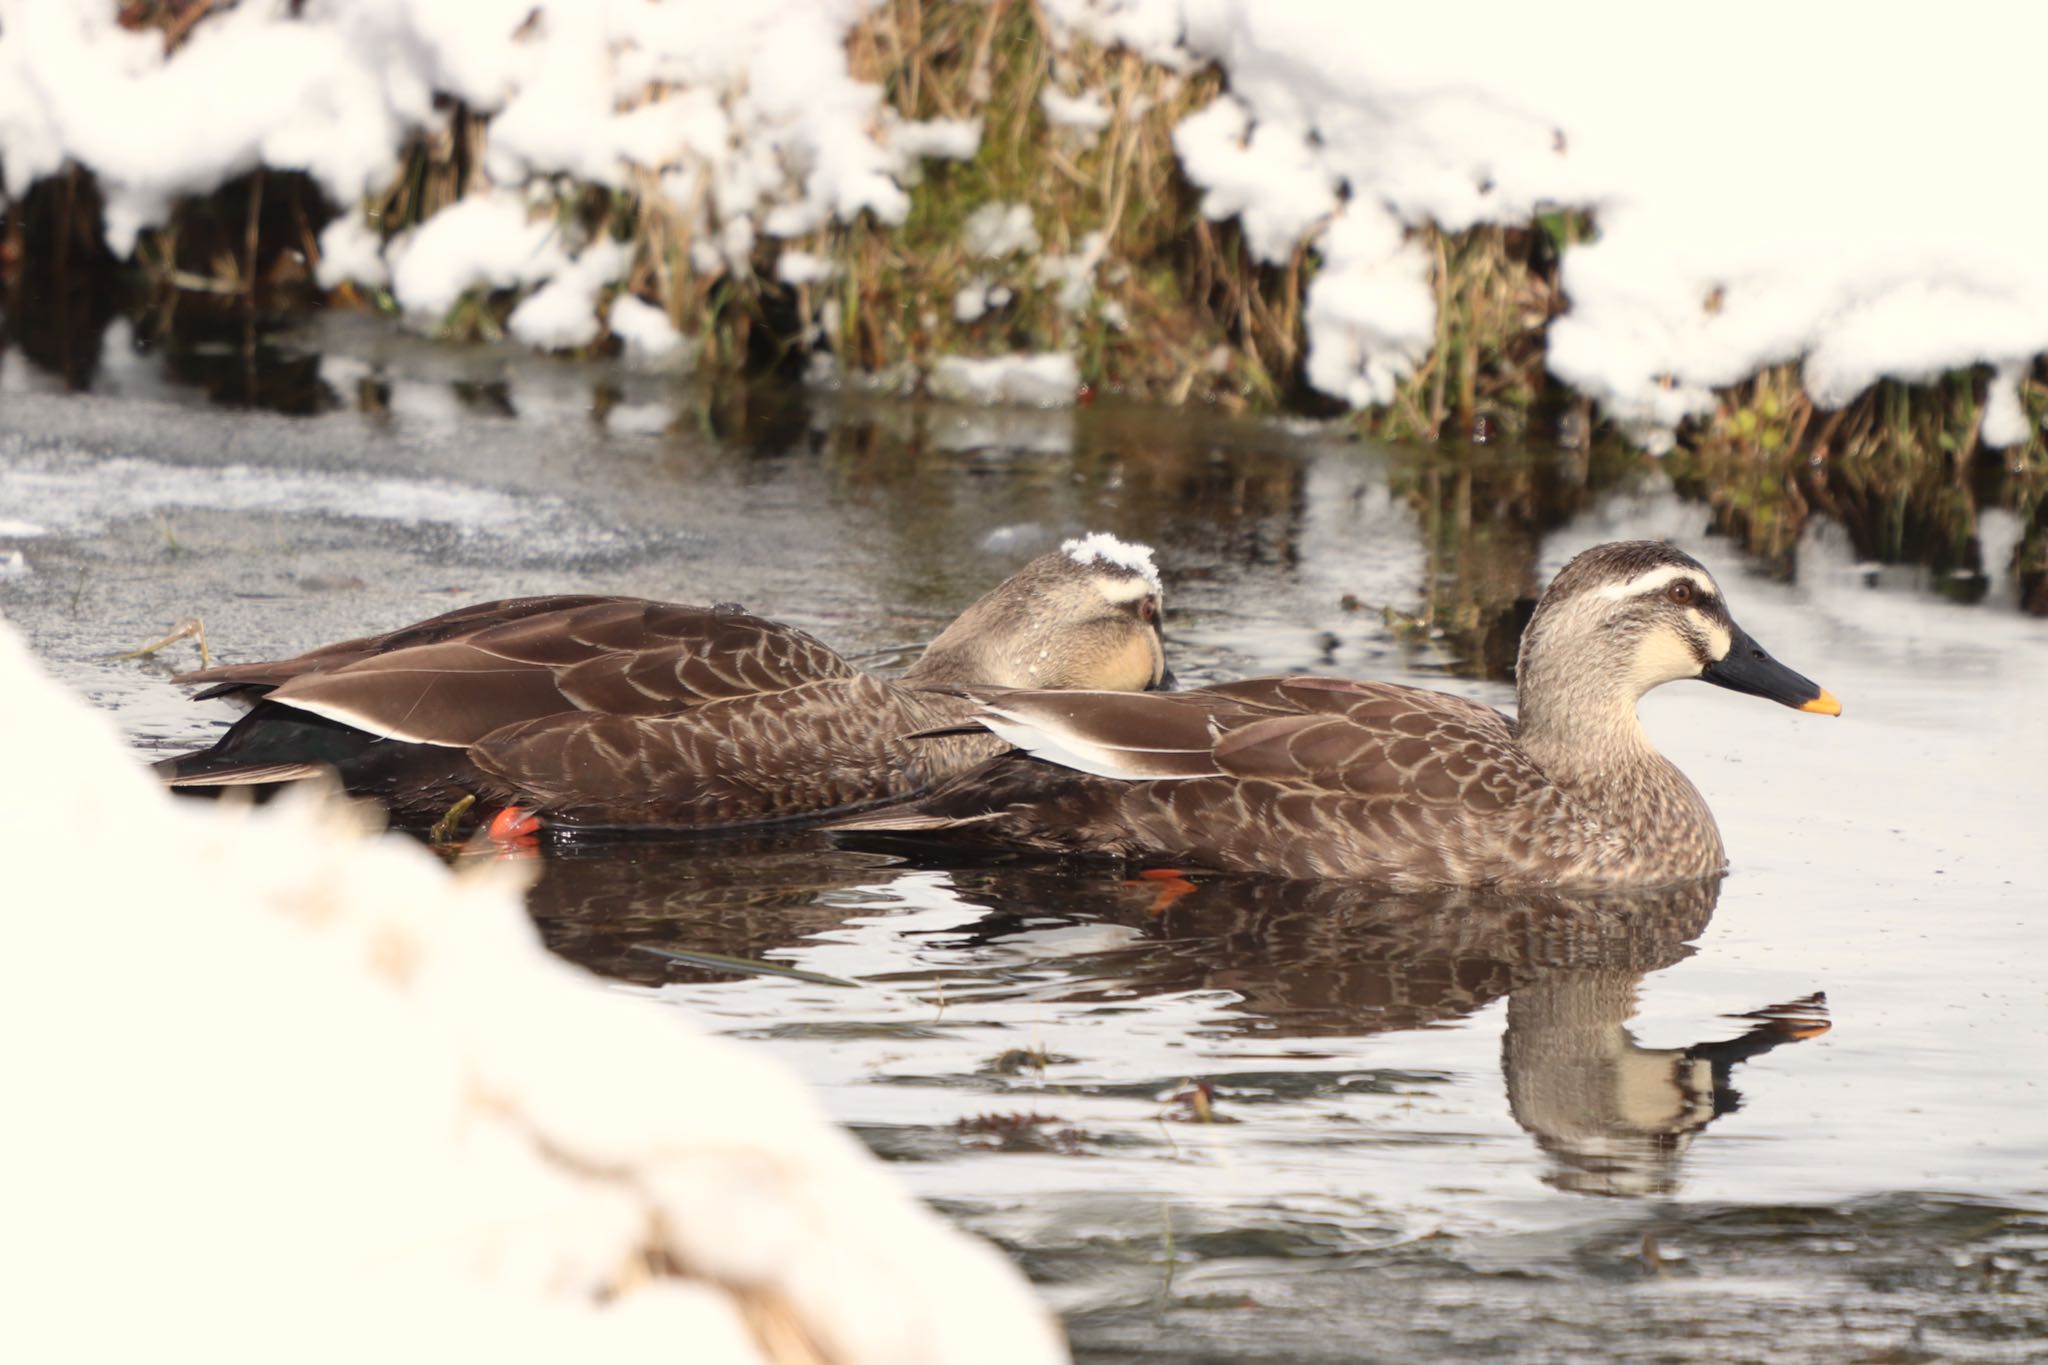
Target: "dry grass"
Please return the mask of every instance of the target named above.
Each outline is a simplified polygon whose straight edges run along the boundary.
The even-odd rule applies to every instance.
[[[1483,227],[1452,235],[1430,227],[1419,233],[1433,257],[1432,283],[1437,297],[1436,343],[1422,366],[1398,387],[1395,400],[1385,411],[1367,417],[1368,428],[1385,438],[1432,441],[1448,436],[1485,441],[1498,434],[1529,435],[1545,407],[1574,403],[1551,383],[1545,371],[1543,328],[1566,307],[1557,272],[1564,249],[1591,237],[1588,217],[1575,211],[1547,215],[1527,229]]]
[[[1200,220],[1197,195],[1182,181],[1171,143],[1173,125],[1221,88],[1214,71],[1178,76],[1125,53],[1078,42],[1056,49],[1044,13],[1028,0],[896,0],[872,10],[848,42],[853,71],[882,89],[886,105],[902,119],[979,118],[985,131],[973,160],[923,162],[906,223],[888,230],[863,219],[828,226],[802,239],[759,242],[745,269],[693,259],[705,206],[675,204],[649,176],[627,193],[571,189],[556,211],[586,234],[606,234],[635,243],[635,265],[621,287],[662,307],[679,329],[702,343],[702,364],[716,372],[796,371],[809,351],[827,349],[848,369],[915,380],[938,355],[1071,350],[1091,387],[1155,400],[1271,410],[1293,399],[1302,343],[1300,304],[1307,273],[1306,250],[1282,271],[1255,267],[1232,228]],[[457,108],[449,132],[414,141],[390,187],[371,204],[372,220],[389,234],[413,225],[470,190],[488,138],[487,122]],[[1085,300],[1072,307],[1033,256],[975,260],[962,237],[973,211],[998,202],[1029,205],[1042,256],[1077,260],[1095,243]],[[1046,89],[1101,98],[1110,118],[1097,136],[1054,127],[1040,101]],[[467,298],[443,324],[454,339],[497,335],[515,298]],[[805,251],[836,263],[831,281],[791,286],[776,279],[776,263],[784,251]],[[1008,290],[1008,300],[970,321],[955,317],[955,298],[981,284]]]
[[[1128,54],[1077,43],[1056,51],[1041,12],[1025,0],[994,0],[988,4],[895,0],[872,13],[850,44],[854,74],[880,84],[891,107],[905,119],[980,118],[984,130],[979,152],[970,162],[927,162],[903,228],[885,234],[862,224],[830,228],[807,247],[845,263],[832,309],[803,294],[796,312],[827,318],[826,339],[846,364],[858,369],[921,368],[938,355],[1062,349],[1077,353],[1085,380],[1096,387],[1170,402],[1198,398],[1233,406],[1275,404],[1298,352],[1298,291],[1261,285],[1234,246],[1197,217],[1195,197],[1181,179],[1171,143],[1172,127],[1220,88],[1213,72],[1182,78]],[[1044,256],[1077,259],[1101,233],[1088,300],[1076,309],[1062,306],[1060,280],[1045,277],[1029,259],[975,260],[962,237],[968,218],[978,207],[999,203],[1028,204]],[[1108,125],[1092,137],[1051,125],[1040,100],[1046,90],[1095,95],[1109,111]],[[1010,290],[1010,301],[968,321],[955,318],[954,301],[963,290],[987,284]]]

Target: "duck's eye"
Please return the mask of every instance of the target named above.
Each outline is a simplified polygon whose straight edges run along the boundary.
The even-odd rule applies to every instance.
[[[1667,599],[1677,605],[1688,605],[1695,600],[1695,587],[1685,580],[1677,580],[1670,584],[1666,591]]]
[[[1157,622],[1160,612],[1160,607],[1157,599],[1149,596],[1141,600],[1138,611],[1141,621],[1147,624],[1153,624]]]

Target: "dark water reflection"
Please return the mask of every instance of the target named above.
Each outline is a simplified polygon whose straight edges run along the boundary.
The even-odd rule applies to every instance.
[[[1507,1001],[1501,1068],[1513,1118],[1552,1159],[1546,1179],[1560,1189],[1596,1194],[1670,1194],[1678,1185],[1678,1165],[1692,1137],[1740,1102],[1730,1080],[1734,1067],[1781,1044],[1826,1032],[1825,1006],[1816,998],[1750,1013],[1740,1035],[1681,1048],[1642,1048],[1627,1031],[1643,976],[1682,961],[1713,916],[1719,880],[1624,894],[1434,892],[1391,895],[1352,885],[1239,877],[1131,879],[1096,866],[1028,864],[954,868],[944,875],[971,922],[926,935],[926,944],[987,960],[989,966],[875,973],[864,980],[936,1003],[947,993],[980,1006],[1019,998],[1070,1011],[1189,994],[1228,1000],[1203,1029],[1206,1036],[1244,1035],[1313,1059],[1311,1040],[1354,1038],[1455,1022],[1498,1001]],[[545,859],[528,903],[547,944],[558,953],[603,974],[645,986],[735,979],[715,959],[757,963],[764,974],[849,917],[848,894],[888,883],[895,859],[842,848],[815,834],[763,840],[600,846]],[[1040,954],[1033,948],[1082,925],[1125,930],[1107,947]],[[1243,1090],[1248,1078],[1239,1071],[1204,1083],[1203,1107],[1213,1105],[1216,1084]]]

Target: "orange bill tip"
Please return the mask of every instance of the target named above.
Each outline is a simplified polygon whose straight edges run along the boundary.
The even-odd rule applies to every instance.
[[[1824,688],[1819,691],[1818,696],[1802,704],[1799,709],[1803,711],[1830,716],[1839,716],[1842,711],[1841,704],[1833,694]]]

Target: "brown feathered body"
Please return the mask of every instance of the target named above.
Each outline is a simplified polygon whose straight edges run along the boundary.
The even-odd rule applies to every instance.
[[[806,632],[729,606],[707,607],[621,597],[543,596],[476,604],[394,631],[323,647],[289,659],[211,668],[180,679],[254,704],[215,746],[158,765],[174,787],[264,786],[331,770],[350,791],[380,799],[404,822],[434,821],[467,795],[487,810],[517,804],[565,825],[725,829],[855,809],[915,794],[1002,751],[1002,741],[971,726],[974,702],[945,688],[958,682],[1036,682],[1117,687],[1155,686],[1167,679],[1149,551],[1109,542],[1127,564],[1067,551],[1042,557],[968,609],[899,681],[867,674]]]
[[[382,799],[401,820],[432,820],[470,793],[487,808],[517,803],[582,825],[733,826],[854,807],[908,795],[999,752],[1001,743],[985,733],[914,742],[909,735],[966,721],[970,702],[865,674],[806,632],[740,611],[622,598],[542,597],[481,604],[390,633],[324,647],[292,659],[208,669],[184,680],[212,684],[205,696],[255,692],[256,707],[201,762],[189,755],[175,775],[201,786],[209,769],[262,778],[261,764],[276,763],[275,778],[299,777],[298,767],[330,766],[350,790]]]
[[[1566,565],[1538,605],[1520,647],[1517,718],[1455,696],[1401,685],[1304,677],[1263,678],[1161,697],[1032,691],[982,695],[981,723],[1017,748],[902,810],[847,820],[845,826],[1063,852],[1095,853],[1225,870],[1377,882],[1394,888],[1651,886],[1717,875],[1727,864],[1717,823],[1694,785],[1652,747],[1635,714],[1639,697],[1661,683],[1693,676],[1810,711],[1840,712],[1832,696],[1771,658],[1730,619],[1717,586],[1698,561],[1658,542],[1623,542],[1592,549]]]
[[[1070,745],[1097,736],[1152,767],[1158,776],[1138,780],[1089,774],[1015,751],[919,801],[913,812],[860,822],[869,829],[956,830],[961,837],[1057,852],[1090,852],[1224,870],[1371,881],[1393,887],[1652,884],[1716,875],[1727,862],[1717,828],[1699,792],[1673,765],[1652,751],[1618,752],[1592,785],[1555,780],[1519,743],[1514,721],[1494,709],[1446,694],[1390,684],[1286,676],[1161,695],[1010,693],[986,698],[1005,715],[1061,724]]]

